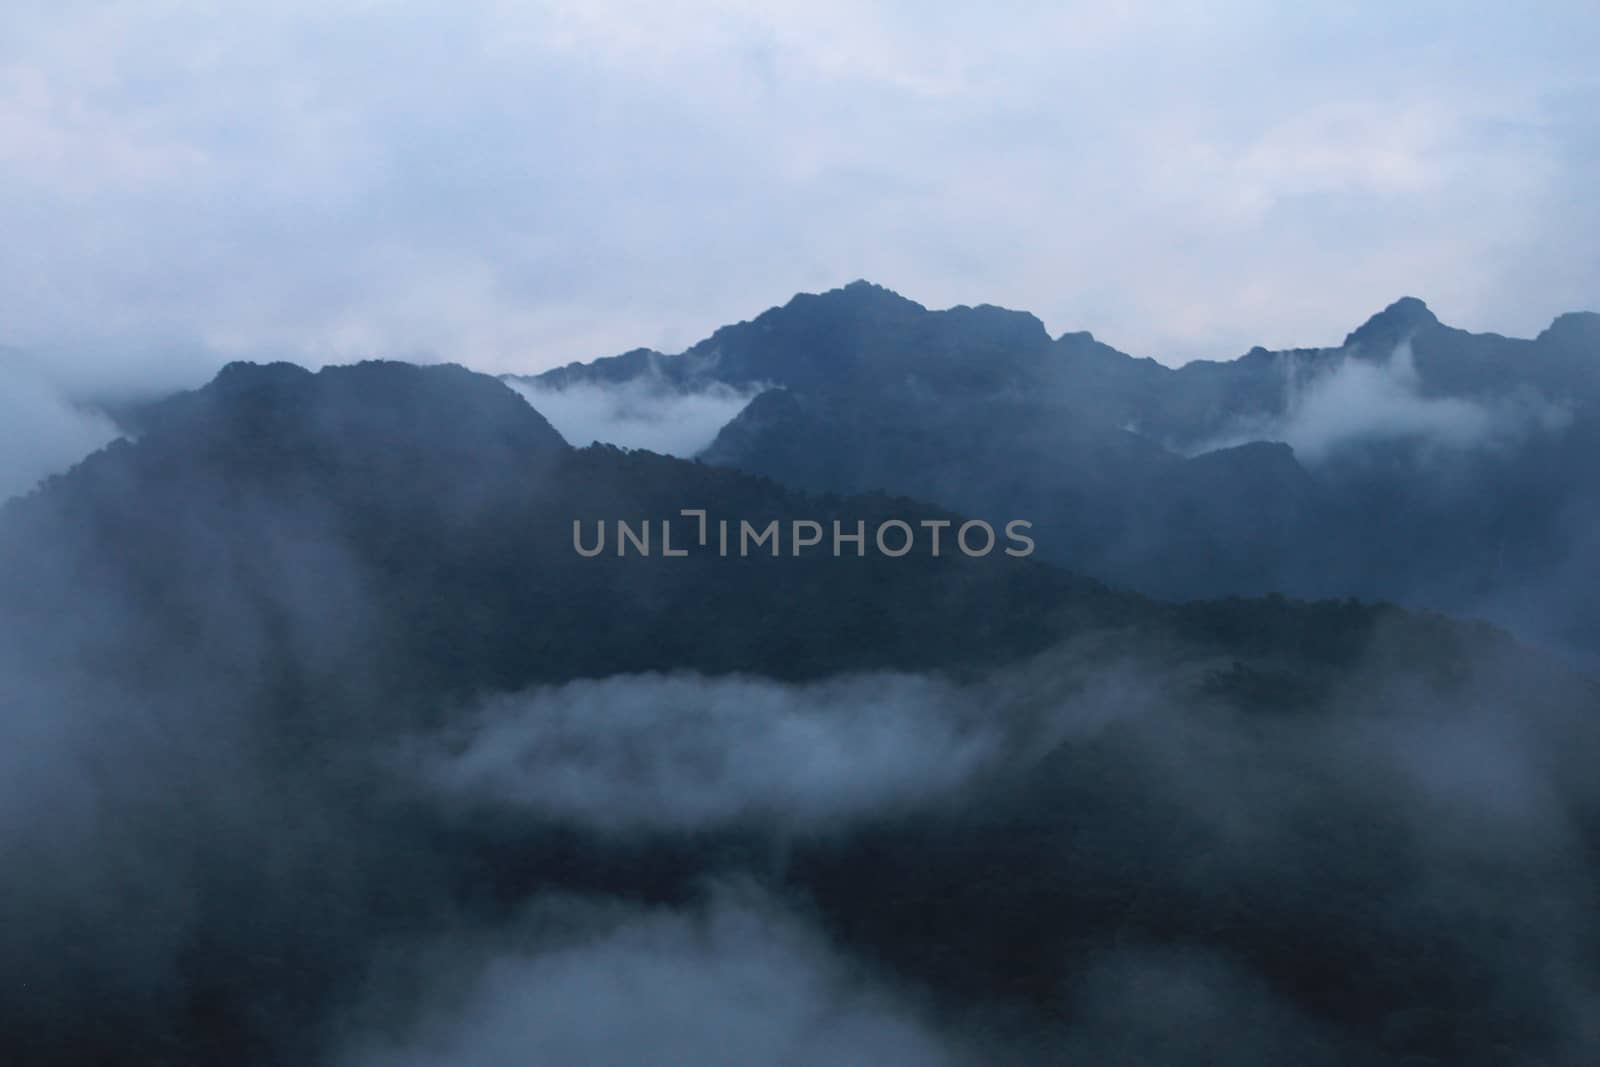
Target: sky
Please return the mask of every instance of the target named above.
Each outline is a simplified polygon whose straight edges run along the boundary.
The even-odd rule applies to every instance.
[[[932,307],[989,302],[1034,311],[1053,333],[1084,329],[1124,350],[1168,362],[1236,356],[1252,346],[1329,345],[1399,295],[1419,295],[1450,325],[1531,337],[1561,311],[1600,308],[1600,9],[1587,0],[1529,6],[1473,3],[1000,3],[551,2],[186,4],[12,0],[0,10],[0,344],[57,366],[56,376],[189,385],[224,358],[290,358],[310,365],[374,357],[446,359],[489,371],[530,371],[646,345],[671,352],[792,296],[867,277]]]

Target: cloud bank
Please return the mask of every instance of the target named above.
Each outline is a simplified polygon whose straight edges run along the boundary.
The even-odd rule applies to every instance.
[[[1313,708],[1238,709],[1211,689],[1222,662],[1110,632],[972,683],[881,673],[798,685],[746,678],[624,676],[496,697],[459,722],[406,738],[324,739],[314,761],[262,744],[271,727],[220,688],[144,704],[6,664],[30,713],[6,718],[0,844],[26,859],[0,900],[0,960],[25,961],[28,995],[2,1005],[8,1033],[49,1034],[70,1048],[148,1053],[269,1047],[277,1061],[404,1065],[554,1063],[1228,1063],[1593,1062],[1599,930],[1590,905],[1596,870],[1588,845],[1600,802],[1588,756],[1600,739],[1585,704],[1548,675],[1537,688],[1492,654],[1440,673],[1379,632],[1362,665]]]
[[[118,429],[106,415],[74,401],[52,381],[17,356],[0,351],[0,500],[27,492],[48,475],[61,472],[120,435]]]
[[[1410,342],[1401,342],[1382,362],[1341,353],[1323,353],[1308,361],[1289,355],[1283,414],[1271,417],[1242,419],[1197,452],[1260,440],[1288,443],[1303,461],[1320,462],[1348,447],[1364,443],[1414,442],[1429,448],[1456,452],[1512,447],[1534,434],[1558,431],[1571,422],[1571,411],[1560,403],[1529,390],[1491,399],[1429,395],[1417,370]]]
[[[881,1064],[885,1067],[946,1067],[957,1062],[943,1039],[803,924],[756,890],[719,889],[704,907],[682,912],[634,910],[558,901],[533,906],[523,930],[558,921],[566,932],[543,947],[527,933],[502,935],[502,946],[463,960],[461,946],[434,946],[420,958],[446,981],[428,984],[422,1019],[392,1039],[361,1038],[340,1061],[342,1067],[508,1067],[536,1062],[576,1067],[746,1067],[753,1064]],[[504,941],[533,941],[533,945],[507,949]]]
[[[947,684],[914,676],[887,675],[792,686],[756,679],[702,679],[688,676],[620,677],[575,683],[492,701],[471,721],[423,755],[420,774],[450,794],[517,805],[531,813],[600,830],[694,830],[750,823],[808,828],[921,801],[957,788],[997,755],[1001,736],[963,707],[964,696]]]
[[[570,444],[580,447],[599,442],[690,459],[709,445],[721,428],[740,412],[758,390],[742,391],[718,382],[692,391],[678,390],[644,378],[613,385],[580,383],[558,388],[529,381],[507,379],[507,383],[550,421]]]

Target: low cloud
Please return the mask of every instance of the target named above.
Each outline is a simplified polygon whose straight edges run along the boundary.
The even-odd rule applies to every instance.
[[[423,776],[450,794],[507,803],[543,817],[608,830],[688,830],[752,821],[811,826],[913,802],[956,788],[978,771],[1000,748],[1000,735],[964,704],[971,698],[947,683],[914,676],[876,675],[799,686],[748,678],[707,679],[689,676],[622,676],[543,689],[492,700],[465,729],[430,741],[419,755]]]
[[[0,500],[28,492],[42,479],[66,469],[119,436],[116,426],[101,412],[78,403],[39,370],[13,354],[0,352]]]
[[[580,383],[558,389],[526,381],[507,379],[508,383],[544,415],[569,443],[580,447],[599,442],[686,458],[694,456],[708,446],[721,428],[737,415],[759,390],[741,390],[716,382],[692,391],[681,391],[647,378],[611,385]]]
[[[532,1062],[581,1067],[604,1065],[731,1067],[758,1064],[880,1064],[886,1067],[937,1067],[955,1062],[940,1040],[909,1009],[869,981],[806,926],[754,890],[722,890],[705,906],[685,911],[611,909],[609,916],[601,904],[557,901],[535,906],[517,947],[515,931],[476,960],[460,961],[461,946],[447,944],[417,958],[435,979],[424,983],[419,1021],[397,1034],[356,1038],[342,1067],[515,1067]],[[562,931],[553,940],[538,933],[552,924]]]
[[[1362,443],[1411,441],[1435,448],[1455,451],[1511,446],[1535,433],[1561,429],[1571,420],[1570,410],[1529,390],[1490,401],[1454,396],[1427,395],[1409,342],[1403,342],[1382,362],[1340,354],[1328,369],[1290,364],[1283,415],[1239,422],[1200,451],[1260,440],[1287,442],[1301,459],[1314,463],[1329,457],[1345,447]]]
[[[878,673],[798,685],[742,677],[621,676],[495,697],[463,719],[409,740],[329,732],[305,747],[301,719],[259,694],[278,671],[249,675],[254,625],[225,582],[201,583],[218,594],[208,642],[183,660],[198,676],[145,701],[56,666],[82,657],[24,655],[18,630],[0,648],[15,711],[0,722],[0,853],[22,857],[0,900],[0,956],[19,995],[0,1004],[7,1047],[62,1062],[172,1061],[440,1065],[722,1063],[1594,1063],[1595,817],[1593,690],[1532,669],[1522,654],[1435,660],[1386,632],[1309,707],[1270,698],[1276,662],[1239,664],[1119,632],[1091,635],[979,681]],[[365,649],[314,608],[364,603],[332,550],[312,569],[301,540],[269,538],[249,554],[286,601],[271,617],[311,647]],[[368,709],[332,697],[313,706],[324,728]]]
[[[1403,1063],[1408,1055],[1474,1063],[1470,1048],[1493,1045],[1580,1062],[1600,1038],[1586,1013],[1596,991],[1587,963],[1598,933],[1586,906],[1593,875],[1583,829],[1600,799],[1582,758],[1597,736],[1570,692],[1520,699],[1519,667],[1486,652],[1456,676],[1432,678],[1380,631],[1361,671],[1320,697],[1315,711],[1242,711],[1208,695],[1220,665],[1199,651],[1172,656],[1106,635],[969,684],[888,673],[803,685],[689,675],[616,677],[494,699],[462,729],[421,739],[413,765],[434,803],[521,849],[517,867],[547,892],[569,870],[582,907],[539,920],[556,943],[484,931],[490,950],[452,942],[470,961],[411,1030],[366,1031],[356,1064],[508,1063],[529,1054],[569,1063],[717,1062],[708,1033],[748,1062],[813,1062],[910,1055],[959,1059],[975,1047],[986,1062]],[[701,899],[694,885],[743,876],[807,915],[803,927],[767,903]],[[882,990],[933,997],[941,1039],[919,1030]],[[796,1015],[854,1037],[838,1048],[801,1044]],[[1308,996],[1298,983],[1304,966],[1351,977],[1327,995]],[[844,960],[871,961],[878,993],[852,984]],[[592,853],[545,852],[539,840],[572,841],[576,832]],[[606,912],[637,892],[669,903]]]

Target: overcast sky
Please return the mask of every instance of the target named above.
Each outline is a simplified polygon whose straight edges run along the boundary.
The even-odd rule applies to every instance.
[[[1600,8],[1590,0],[1567,3],[1037,3],[676,2],[167,4],[7,0],[0,8],[0,345],[105,353],[139,373],[170,358],[197,367],[217,354],[279,355],[314,363],[379,355],[446,358],[491,370],[533,369],[647,345],[672,351],[793,295],[867,277],[931,306],[988,302],[1033,310],[1053,333],[1084,328],[1123,349],[1169,362],[1234,356],[1253,345],[1330,344],[1399,294],[1421,295],[1448,323],[1530,336],[1562,310],[1600,307]]]

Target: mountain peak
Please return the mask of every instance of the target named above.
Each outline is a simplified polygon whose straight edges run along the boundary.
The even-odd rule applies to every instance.
[[[847,292],[884,294],[901,299],[907,299],[887,287],[863,278],[857,278],[845,284],[840,291]]]
[[[1420,329],[1439,325],[1439,321],[1423,301],[1413,296],[1404,296],[1370,318],[1360,327],[1345,338],[1344,347],[1392,347]]]
[[[1538,340],[1560,344],[1575,344],[1584,343],[1600,346],[1600,313],[1583,311],[1565,313],[1556,317],[1546,329],[1540,333]]]
[[[924,306],[887,287],[862,279],[856,279],[841,287],[819,293],[798,293],[790,300],[789,306],[802,305],[813,301],[844,305],[856,308],[879,308],[910,311],[925,311]]]
[[[417,436],[418,429],[427,426],[433,446],[508,447],[532,450],[564,449],[566,444],[544,418],[501,381],[453,364],[423,365],[385,361],[368,361],[355,364],[325,367],[315,373],[290,363],[257,364],[240,362],[227,364],[207,386],[154,403],[138,413],[137,428],[142,431],[187,429],[227,435],[254,433],[280,440],[292,438],[377,447]]]
[[[235,361],[227,364],[218,371],[209,387],[221,393],[236,393],[255,388],[282,386],[300,383],[312,377],[312,372],[296,364],[280,361],[260,364],[246,361]]]

